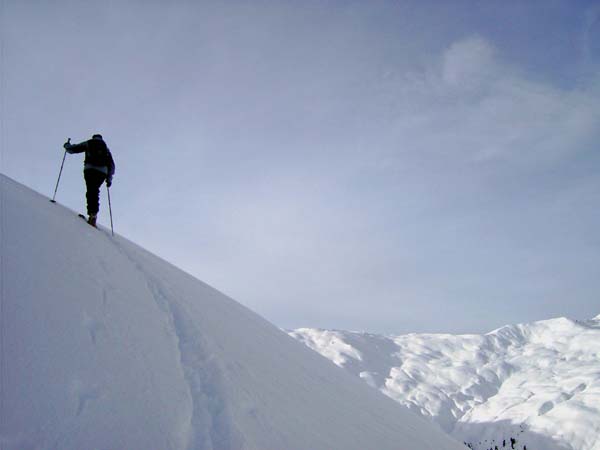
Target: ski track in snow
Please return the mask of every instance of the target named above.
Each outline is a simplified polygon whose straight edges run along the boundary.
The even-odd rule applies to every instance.
[[[187,423],[186,444],[186,449],[226,450],[235,448],[235,433],[227,410],[221,399],[222,390],[220,384],[222,372],[215,359],[204,351],[205,346],[202,340],[201,334],[172,293],[167,293],[161,282],[146,271],[141,264],[132,257],[125,248],[115,240],[114,245],[133,265],[144,277],[149,291],[158,307],[166,314],[171,327],[171,332],[176,337],[178,352],[178,359],[188,387],[188,393],[192,406],[192,414]]]
[[[228,297],[131,242],[101,227],[96,230],[77,217],[76,213],[0,174],[2,236],[0,240],[2,347],[0,366],[0,449],[7,450],[113,448],[117,449],[224,450],[348,450],[381,449],[459,450],[462,446],[439,430],[363,384],[285,335],[272,324]]]

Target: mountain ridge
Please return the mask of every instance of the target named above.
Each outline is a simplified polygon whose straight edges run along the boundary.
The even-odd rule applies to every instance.
[[[600,450],[600,321],[597,317],[584,321],[577,321],[562,317],[525,324],[507,325],[482,335],[473,334],[455,335],[450,334],[418,333],[395,336],[380,336],[368,333],[323,330],[306,328],[290,331],[291,335],[395,400],[436,423],[444,430],[460,440],[472,444],[474,449],[486,449],[489,442],[517,435],[526,448],[589,450]]]

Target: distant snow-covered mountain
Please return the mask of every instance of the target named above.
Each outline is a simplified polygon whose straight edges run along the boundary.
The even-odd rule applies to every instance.
[[[302,328],[289,334],[395,400],[423,416],[431,419],[447,432],[478,450],[500,448],[511,448],[511,437],[515,439],[514,449],[541,450],[600,450],[600,315],[588,321],[576,321],[562,318],[502,327],[484,335],[414,334],[395,336],[383,336],[363,333]]]

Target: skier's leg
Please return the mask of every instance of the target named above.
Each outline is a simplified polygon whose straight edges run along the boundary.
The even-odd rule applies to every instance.
[[[86,194],[87,206],[87,211],[90,218],[89,223],[95,226],[95,219],[99,210],[100,187],[107,176],[98,170],[89,169],[84,171],[84,176],[86,183],[87,190]]]

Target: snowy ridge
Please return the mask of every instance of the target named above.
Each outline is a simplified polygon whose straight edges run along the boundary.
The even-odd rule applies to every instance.
[[[588,321],[575,321],[563,318],[503,327],[483,335],[415,334],[387,337],[355,332],[299,329],[289,334],[410,409],[436,422],[443,429],[460,440],[471,444],[474,449],[489,449],[513,436],[518,440],[515,448],[533,450],[571,449],[576,450],[600,450],[600,316]]]
[[[135,449],[257,449],[384,449],[457,450],[464,447],[433,426],[304,346],[245,307],[118,235],[112,238],[106,229],[93,229],[72,212],[0,174],[0,207],[1,301],[2,333],[0,361],[0,446],[1,450],[110,448]]]

